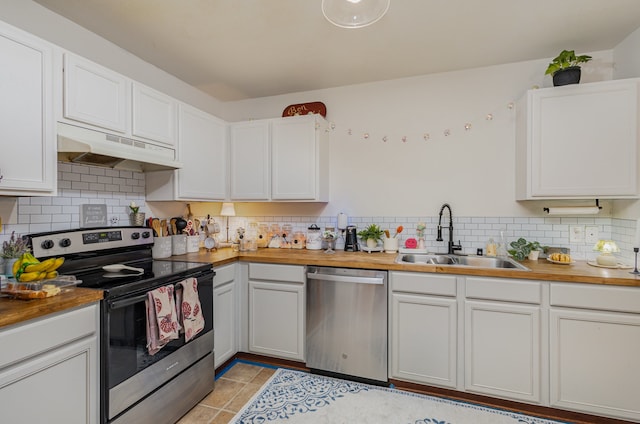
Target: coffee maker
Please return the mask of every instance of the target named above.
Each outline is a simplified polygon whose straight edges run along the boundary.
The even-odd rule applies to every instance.
[[[354,252],[359,251],[357,236],[357,230],[355,225],[349,225],[346,229],[346,237],[345,242],[344,251],[349,251]]]

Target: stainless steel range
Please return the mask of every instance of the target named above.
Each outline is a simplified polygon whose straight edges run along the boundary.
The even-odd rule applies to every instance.
[[[61,274],[74,275],[83,282],[78,286],[104,290],[104,298],[101,304],[100,362],[101,396],[101,422],[106,423],[136,423],[140,422],[173,423],[214,389],[213,281],[214,273],[210,264],[152,259],[151,250],[154,239],[152,229],[140,227],[110,227],[32,234],[27,236],[35,257],[41,260],[52,256],[63,256],[67,259],[59,270]],[[199,299],[205,321],[204,329],[192,340],[185,342],[184,334],[167,344],[155,354],[150,355],[147,348],[147,311],[145,303],[148,292],[162,286],[173,285],[190,277],[197,278]],[[102,267],[113,264],[122,264],[141,269],[142,271],[123,270],[116,272],[106,272]]]

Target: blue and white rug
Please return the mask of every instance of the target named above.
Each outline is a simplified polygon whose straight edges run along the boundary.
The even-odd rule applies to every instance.
[[[346,424],[362,423],[381,424],[555,424],[560,422],[477,405],[364,384],[285,369],[278,369],[275,373],[234,418],[230,423],[237,424],[264,424],[285,422],[289,424],[317,423]]]

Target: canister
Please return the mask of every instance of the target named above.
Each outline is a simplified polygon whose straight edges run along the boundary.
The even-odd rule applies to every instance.
[[[310,225],[308,228],[306,240],[306,249],[313,250],[322,250],[322,236],[321,229],[315,224]]]

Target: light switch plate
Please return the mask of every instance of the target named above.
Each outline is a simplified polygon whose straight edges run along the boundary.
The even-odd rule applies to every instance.
[[[579,225],[571,225],[569,228],[569,241],[571,244],[575,244],[584,243],[585,241],[585,231],[583,226]]]
[[[585,242],[588,244],[594,244],[598,242],[599,238],[599,230],[597,226],[586,226],[585,231]]]

